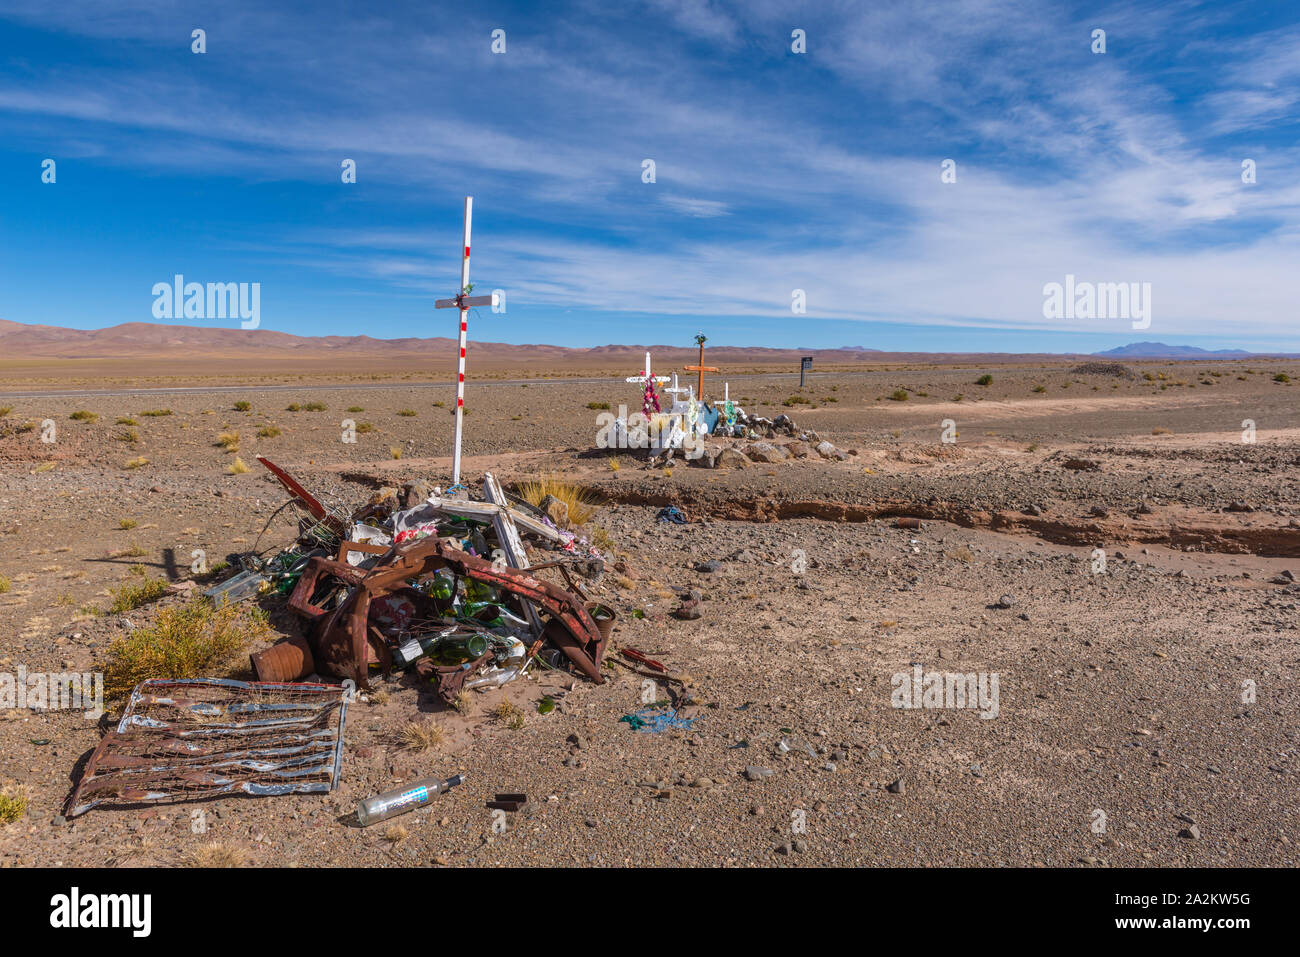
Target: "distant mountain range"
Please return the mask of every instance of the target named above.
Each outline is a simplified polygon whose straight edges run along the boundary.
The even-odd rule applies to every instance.
[[[1243,358],[1258,354],[1242,350],[1206,350],[1198,347],[1173,345],[1157,342],[1138,342],[1095,353],[1096,356],[1131,358],[1185,358],[1190,359]]]
[[[366,336],[300,336],[282,332],[224,327],[129,323],[96,330],[81,330],[49,325],[27,324],[0,319],[0,357],[7,359],[175,359],[218,358],[270,360],[362,357],[387,359],[427,357],[432,364],[454,363],[456,341],[450,337],[382,339]],[[1063,360],[1082,354],[886,352],[861,346],[830,348],[784,348],[707,345],[706,363],[735,366],[744,363],[793,365],[797,370],[800,355],[812,355],[817,368],[827,364],[897,362],[935,362],[968,363],[972,361]],[[579,348],[548,344],[513,344],[473,341],[470,354],[478,360],[507,364],[545,362],[559,369],[567,363],[613,363],[635,371],[643,365],[644,352],[651,351],[656,367],[668,368],[699,358],[694,345],[609,345]],[[1100,357],[1139,359],[1238,359],[1256,354],[1240,350],[1211,351],[1191,346],[1173,346],[1157,342],[1139,342],[1093,354]]]

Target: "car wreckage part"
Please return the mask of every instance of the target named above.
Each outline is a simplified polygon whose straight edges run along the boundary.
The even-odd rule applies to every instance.
[[[253,683],[228,679],[200,678],[183,680],[147,679],[134,688],[122,717],[91,754],[81,778],[65,803],[64,814],[69,819],[99,805],[124,807],[144,803],[173,803],[235,793],[257,796],[328,792],[338,786],[341,770],[342,747],[349,692],[338,685]]]
[[[579,597],[533,575],[531,571],[497,565],[456,548],[442,539],[431,537],[398,544],[369,571],[319,556],[311,558],[290,599],[289,606],[310,622],[317,667],[334,676],[352,679],[365,688],[371,651],[383,667],[391,667],[391,658],[383,632],[369,621],[373,605],[386,596],[410,587],[408,583],[447,567],[459,576],[500,588],[523,600],[530,601],[550,617],[544,633],[584,675],[597,684],[604,683],[600,668],[607,640]],[[332,610],[312,602],[319,588],[329,585],[332,578],[349,590],[341,602]],[[448,701],[456,692],[440,687],[439,693]]]

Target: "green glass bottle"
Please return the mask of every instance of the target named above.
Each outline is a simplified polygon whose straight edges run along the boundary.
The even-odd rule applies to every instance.
[[[487,638],[477,632],[444,637],[438,641],[428,651],[428,659],[439,665],[456,665],[475,660],[487,652],[488,646]]]

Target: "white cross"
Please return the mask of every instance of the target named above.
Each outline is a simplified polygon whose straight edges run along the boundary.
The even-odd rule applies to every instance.
[[[689,388],[680,388],[678,385],[678,377],[675,372],[672,377],[672,386],[663,390],[666,393],[673,394],[675,397],[680,394],[690,392]]]
[[[453,456],[452,486],[459,484],[463,421],[463,409],[466,357],[468,309],[478,306],[496,306],[498,301],[495,293],[485,296],[469,296],[469,275],[472,203],[472,197],[466,196],[464,207],[463,250],[460,291],[457,297],[435,301],[435,308],[456,308],[460,309],[457,396]]]
[[[641,376],[633,376],[626,379],[627,383],[634,383],[643,385],[651,381],[661,384],[669,381],[668,376],[652,376],[651,371],[651,357],[648,350],[645,355],[645,373]]]

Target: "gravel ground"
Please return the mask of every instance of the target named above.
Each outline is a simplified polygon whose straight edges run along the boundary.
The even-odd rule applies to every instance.
[[[978,403],[971,370],[895,370],[880,380],[848,375],[816,381],[807,410],[786,381],[731,383],[759,415],[785,412],[850,454],[842,461],[807,459],[726,471],[592,455],[589,402],[625,400],[617,384],[496,385],[470,400],[468,477],[490,468],[507,481],[556,470],[604,497],[596,518],[618,562],[592,590],[620,614],[614,645],[636,647],[689,679],[684,689],[612,666],[603,686],[553,672],[475,698],[468,715],[448,712],[407,678],[386,683],[349,711],[342,787],[332,795],[211,801],[198,828],[188,806],[91,812],[67,824],[57,818],[79,762],[102,736],[96,723],[70,713],[0,712],[0,786],[28,796],[28,813],[0,830],[0,864],[185,864],[214,842],[252,865],[1031,865],[1070,866],[1297,865],[1297,655],[1300,560],[1300,411],[1270,365],[1212,364],[1143,368],[1178,380],[1074,376],[1055,370],[1001,372]],[[194,548],[215,559],[250,547],[282,497],[251,456],[268,453],[329,498],[356,504],[376,485],[416,476],[445,482],[447,423],[427,392],[400,385],[348,399],[332,393],[323,411],[281,411],[317,398],[249,389],[245,413],[233,395],[168,397],[169,416],[140,416],[162,406],[145,397],[13,400],[0,441],[0,576],[0,671],[92,669],[108,643],[180,596],[122,615],[95,613],[138,563],[151,575],[187,579]],[[914,670],[998,677],[997,709],[894,708],[895,685]],[[424,776],[464,772],[466,782],[425,809],[365,830],[352,817],[356,800]],[[674,700],[690,728],[652,734],[619,722],[646,698]],[[412,718],[440,724],[447,740],[421,753],[400,748],[395,737]],[[499,791],[526,791],[531,804],[499,825],[483,802]],[[492,714],[503,696],[524,710],[525,724],[513,731]],[[351,446],[334,435],[343,415],[374,425]],[[672,614],[694,589],[702,616],[685,621]],[[662,504],[678,504],[690,524],[656,522]],[[217,433],[239,430],[239,453],[214,446]],[[880,400],[894,382],[930,396]],[[297,624],[272,602],[271,622],[286,633]],[[39,443],[39,420],[54,419],[58,441]],[[941,418],[956,420],[957,443],[940,443]],[[1258,443],[1239,440],[1245,418],[1258,422]],[[896,528],[898,515],[922,518],[921,529]],[[67,419],[78,408],[99,414],[96,423]],[[236,453],[254,472],[225,473]],[[535,706],[548,693],[560,704],[545,716]],[[1219,384],[1160,389],[1174,380]]]

